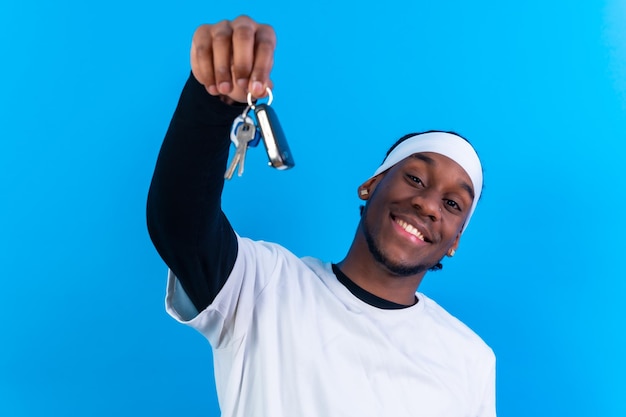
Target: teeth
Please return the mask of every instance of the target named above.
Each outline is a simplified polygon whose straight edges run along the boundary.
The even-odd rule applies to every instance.
[[[408,223],[402,220],[398,219],[396,219],[396,223],[401,226],[404,230],[420,239],[420,240],[424,241],[424,236],[414,227]]]

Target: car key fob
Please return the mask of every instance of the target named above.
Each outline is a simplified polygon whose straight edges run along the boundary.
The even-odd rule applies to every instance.
[[[254,106],[254,111],[259,129],[266,149],[269,160],[269,165],[277,169],[282,170],[288,169],[294,167],[295,163],[282,128],[279,122],[275,111],[268,105],[263,103]]]

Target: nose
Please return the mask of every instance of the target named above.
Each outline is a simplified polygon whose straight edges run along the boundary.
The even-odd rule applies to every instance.
[[[424,217],[428,217],[431,221],[435,222],[440,220],[441,214],[441,205],[440,207],[441,199],[437,196],[435,196],[433,192],[424,191],[424,192],[418,194],[413,197],[411,202],[413,206],[417,209],[419,214]]]

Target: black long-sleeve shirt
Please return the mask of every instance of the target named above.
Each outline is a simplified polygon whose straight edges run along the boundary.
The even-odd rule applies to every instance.
[[[224,284],[234,264],[237,253],[237,241],[234,231],[221,209],[221,197],[230,143],[229,133],[234,118],[244,110],[242,106],[226,104],[217,97],[209,95],[200,83],[191,74],[181,95],[161,148],[150,187],[147,204],[147,225],[152,240],[159,254],[178,279],[196,308],[201,311],[210,304]]]

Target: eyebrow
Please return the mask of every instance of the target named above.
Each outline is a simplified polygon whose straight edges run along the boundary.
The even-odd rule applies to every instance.
[[[460,184],[460,186],[468,192],[473,202],[475,195],[472,187],[467,183],[465,181],[461,181]]]
[[[411,155],[412,157],[420,160],[426,163],[431,166],[436,165],[436,162],[431,158],[425,155],[419,153],[415,153]]]
[[[420,153],[416,153],[411,155],[411,157],[415,158],[422,161],[431,166],[432,166],[436,165],[436,161],[428,156],[424,155]],[[473,189],[471,185],[464,181],[460,181],[459,184],[463,189],[467,191],[473,201],[475,197],[475,195]]]

